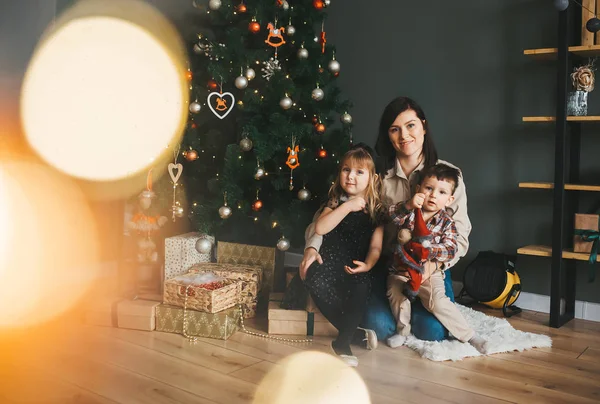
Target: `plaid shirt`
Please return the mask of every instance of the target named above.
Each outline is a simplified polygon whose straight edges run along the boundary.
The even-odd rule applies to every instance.
[[[452,260],[457,253],[458,248],[458,244],[457,240],[458,236],[455,224],[451,216],[447,213],[444,208],[438,212],[426,223],[427,229],[431,232],[432,236],[431,244],[429,248],[430,251],[429,260],[443,263]],[[413,232],[415,216],[414,210],[409,211],[405,208],[403,203],[391,205],[389,208],[389,213],[391,221],[400,229],[406,228]]]

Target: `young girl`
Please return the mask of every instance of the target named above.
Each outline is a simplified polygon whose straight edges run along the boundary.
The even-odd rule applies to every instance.
[[[379,176],[375,172],[375,166],[372,155],[367,146],[357,146],[346,153],[341,160],[338,177],[330,190],[328,202],[316,222],[316,233],[324,236],[321,250],[322,264],[316,261],[301,276],[315,303],[321,312],[339,331],[337,339],[332,342],[332,350],[345,362],[351,366],[358,366],[358,359],[352,354],[350,343],[365,311],[370,293],[370,271],[380,257],[383,235],[383,226],[379,223],[382,211],[379,194],[381,183]],[[366,334],[373,333],[372,337],[377,341],[373,331],[365,330]]]

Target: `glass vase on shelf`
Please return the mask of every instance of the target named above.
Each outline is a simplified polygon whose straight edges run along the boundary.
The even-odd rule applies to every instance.
[[[569,93],[567,103],[567,116],[586,116],[588,108],[588,92],[581,90],[577,90]]]

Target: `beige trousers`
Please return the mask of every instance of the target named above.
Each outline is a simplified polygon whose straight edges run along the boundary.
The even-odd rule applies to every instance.
[[[430,277],[421,284],[418,295],[424,307],[435,316],[454,337],[462,342],[468,342],[474,335],[474,331],[469,326],[455,304],[446,296],[444,280],[445,275],[443,271],[437,270]],[[392,312],[397,322],[397,330],[400,335],[409,335],[411,331],[410,325],[411,315],[411,309],[410,302],[402,292],[403,286],[408,279],[400,275],[388,275],[388,289],[387,293],[389,300]]]

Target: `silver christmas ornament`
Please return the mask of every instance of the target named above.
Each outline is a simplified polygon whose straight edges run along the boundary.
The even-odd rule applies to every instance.
[[[278,240],[277,244],[277,248],[281,251],[287,251],[290,247],[290,241],[283,236]]]
[[[179,218],[183,217],[184,215],[184,208],[178,205],[173,205],[172,207],[172,211],[175,216]]]
[[[242,76],[238,76],[235,80],[235,87],[241,90],[245,89],[248,85],[248,80],[246,77]]]
[[[329,7],[331,2],[330,0],[324,0],[324,3],[325,7]]]
[[[245,152],[247,152],[251,150],[253,146],[253,145],[252,141],[248,138],[242,138],[240,142],[240,149]]]
[[[200,253],[203,254],[208,254],[211,252],[212,248],[212,243],[210,239],[206,237],[202,237],[197,240],[197,241],[195,245],[196,250]]]
[[[201,104],[196,101],[190,103],[189,107],[189,111],[192,113],[196,113],[200,112],[201,108]]]
[[[283,0],[282,4],[282,8],[285,10],[289,10],[290,6],[288,2],[285,0]]]
[[[313,40],[315,43],[319,42],[319,39],[316,35],[313,39]]]
[[[352,122],[352,117],[350,114],[346,113],[345,113],[340,117],[340,121],[344,124],[351,124]]]
[[[555,8],[559,11],[563,11],[567,9],[569,5],[569,0],[554,0],[554,4]]]
[[[312,98],[317,101],[319,101],[323,99],[324,98],[324,94],[323,90],[317,87],[312,92]]]
[[[193,49],[194,53],[198,54],[202,54],[203,52],[202,48],[198,45],[200,44],[194,44]]]
[[[302,201],[306,201],[310,199],[311,195],[310,191],[308,189],[304,188],[303,188],[298,191],[298,199]]]
[[[307,59],[309,55],[309,53],[307,49],[303,47],[302,47],[298,50],[297,55],[299,59]]]
[[[331,73],[338,73],[340,70],[340,63],[336,60],[334,59],[329,62],[328,67]]]
[[[284,96],[280,101],[280,106],[285,110],[287,110],[291,108],[293,104],[293,103],[292,99],[287,96]]]
[[[255,78],[256,74],[254,70],[252,68],[248,68],[245,73],[244,75],[249,81]]]
[[[264,177],[265,173],[264,169],[260,167],[259,166],[256,170],[254,177],[257,180],[259,180]]]
[[[286,34],[289,36],[293,36],[295,34],[296,30],[294,26],[290,24],[290,25],[287,26],[286,30]]]
[[[232,210],[229,206],[225,205],[221,207],[220,206],[218,213],[219,211],[219,215],[222,219],[226,219],[229,218],[232,214]]]
[[[219,9],[221,6],[221,0],[209,0],[208,5],[210,9],[214,11]]]

